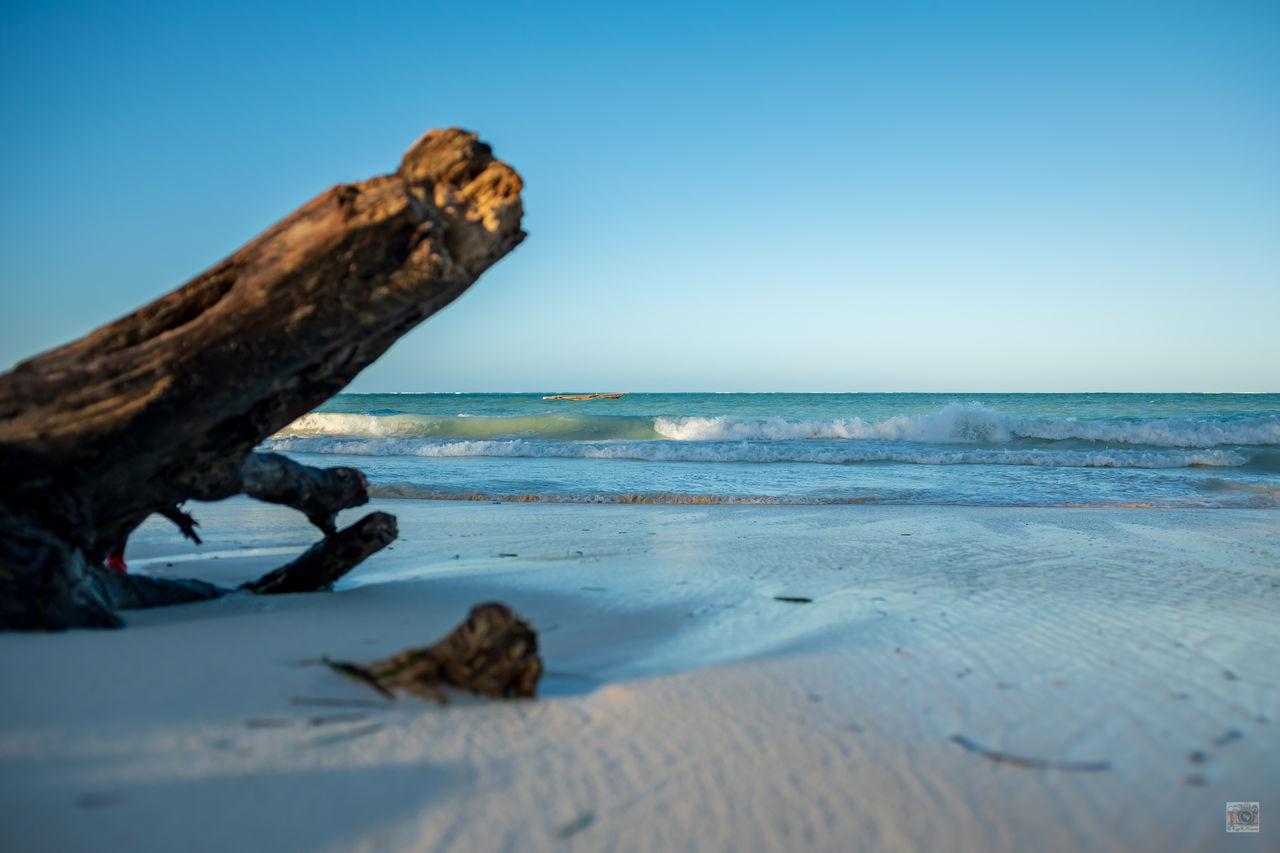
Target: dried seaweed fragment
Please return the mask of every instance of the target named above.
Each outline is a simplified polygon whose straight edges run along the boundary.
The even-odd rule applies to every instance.
[[[1018,756],[996,751],[983,746],[963,735],[957,734],[952,736],[951,740],[967,750],[980,754],[993,761],[1027,769],[1045,769],[1065,771],[1094,772],[1107,771],[1111,769],[1110,761],[1071,761]]]
[[[554,836],[559,839],[567,838],[589,827],[595,821],[595,814],[594,810],[588,810],[573,820],[561,826],[554,831]]]
[[[542,673],[542,663],[537,654],[537,636],[531,627],[508,607],[499,603],[485,603],[472,608],[466,621],[430,647],[412,648],[368,666],[348,662],[324,660],[334,670],[360,681],[385,696],[392,697],[394,689],[399,688],[443,704],[448,700],[441,687],[446,685],[493,698],[531,698],[536,695],[537,683]]]

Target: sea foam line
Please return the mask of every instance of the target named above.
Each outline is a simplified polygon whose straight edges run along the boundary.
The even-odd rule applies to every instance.
[[[857,417],[804,420],[765,418],[678,416],[592,415],[577,413],[547,413],[497,416],[462,413],[452,417],[403,414],[310,413],[297,420],[276,435],[382,438],[492,439],[503,438],[552,439],[567,441],[635,441],[661,438],[677,442],[833,440],[910,442],[928,444],[1007,444],[1016,440],[1062,441],[1073,440],[1104,444],[1176,448],[1203,448],[1241,446],[1280,446],[1280,416],[1230,420],[1165,419],[1097,421],[1016,418],[979,404],[952,403],[935,413],[897,416],[868,421]]]
[[[973,443],[1001,444],[1015,439],[1070,440],[1164,447],[1206,447],[1240,445],[1280,445],[1280,418],[1272,417],[1233,421],[1157,419],[1138,421],[1081,421],[1073,419],[1035,419],[1015,418],[982,405],[952,403],[937,413],[895,416],[874,421],[852,418],[800,421],[777,418],[752,420],[733,417],[660,417],[655,420],[655,431],[662,437],[680,441],[841,439],[854,440],[908,441],[932,444]]]
[[[1088,468],[1130,468],[1163,469],[1193,467],[1233,468],[1246,465],[1250,457],[1237,451],[1214,449],[1192,450],[1140,450],[1111,448],[1096,450],[993,449],[965,449],[834,442],[658,441],[593,443],[570,443],[519,439],[447,441],[385,438],[381,439],[305,436],[282,436],[264,441],[264,449],[286,452],[337,455],[443,458],[486,457],[637,460],[655,462],[725,462],[846,464],[881,462],[928,465],[995,465]]]

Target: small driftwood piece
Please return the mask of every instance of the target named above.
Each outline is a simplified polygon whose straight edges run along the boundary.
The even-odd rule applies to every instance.
[[[273,571],[257,580],[244,584],[242,588],[260,594],[271,594],[301,592],[330,588],[332,583],[371,554],[393,541],[397,534],[396,517],[383,512],[375,512],[365,517],[355,524],[323,539],[291,563]]]
[[[443,704],[448,700],[441,686],[447,685],[492,698],[534,698],[543,666],[537,652],[537,633],[508,607],[499,603],[484,603],[473,608],[466,621],[430,647],[412,648],[368,666],[324,659],[330,667],[369,686],[387,698],[394,698],[394,689],[399,688]]]
[[[152,513],[163,513],[194,539],[195,519],[178,508],[187,500],[215,501],[242,494],[299,508],[327,537],[335,536],[335,513],[366,501],[364,478],[352,469],[316,470],[275,455],[253,453],[260,442],[335,394],[409,330],[450,303],[523,238],[520,177],[473,134],[456,129],[429,132],[409,148],[396,172],[325,191],[214,267],[167,295],[75,341],[27,360],[0,376],[0,611],[0,630],[119,626],[118,608],[163,604],[223,594],[219,587],[162,580],[124,584],[101,567],[107,555],[119,552],[130,533]],[[305,588],[304,579],[331,583],[337,563],[304,558],[293,565],[294,585],[279,578],[263,586]],[[356,524],[371,535],[362,548],[348,548],[347,537],[320,550],[358,560],[386,542],[384,523]]]

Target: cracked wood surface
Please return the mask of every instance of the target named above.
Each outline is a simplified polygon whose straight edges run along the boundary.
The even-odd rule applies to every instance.
[[[429,132],[411,146],[395,173],[325,191],[214,267],[173,292],[77,340],[21,363],[0,377],[0,572],[0,627],[63,627],[80,624],[114,624],[110,600],[90,571],[149,514],[175,507],[186,499],[217,500],[245,491],[245,465],[256,444],[341,390],[401,336],[450,302],[523,239],[520,177],[473,134],[452,129]],[[313,489],[304,511],[322,529],[332,532],[333,504]],[[333,486],[349,498],[352,484]]]

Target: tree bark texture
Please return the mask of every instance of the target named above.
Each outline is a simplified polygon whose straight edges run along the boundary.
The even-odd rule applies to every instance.
[[[319,472],[274,455],[251,453],[262,440],[338,392],[405,333],[460,295],[479,275],[523,240],[520,177],[473,134],[455,129],[429,132],[410,147],[396,173],[332,188],[263,233],[226,260],[164,297],[78,340],[20,363],[0,380],[0,628],[43,628],[118,624],[116,594],[97,567],[151,512],[164,512],[181,525],[183,500],[219,500],[242,492],[299,508],[328,536],[338,509],[364,502],[364,478],[350,468]]]

